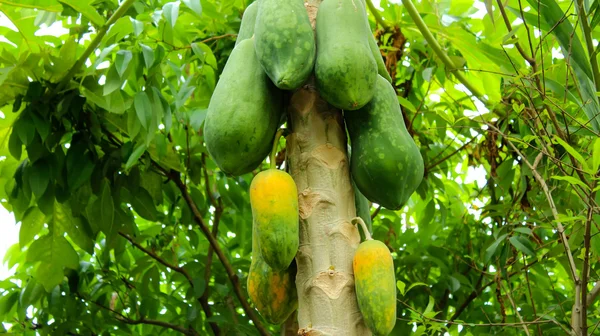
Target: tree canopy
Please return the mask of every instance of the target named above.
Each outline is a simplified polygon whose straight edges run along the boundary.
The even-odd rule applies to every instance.
[[[252,0],[0,0],[0,14],[9,24],[0,27],[0,202],[20,223],[19,242],[8,249],[4,262],[16,272],[0,282],[0,332],[28,335],[146,335],[187,334],[253,335],[279,332],[280,328],[263,321],[246,298],[246,280],[251,258],[252,217],[248,191],[253,173],[234,178],[225,176],[212,161],[204,146],[202,126],[214,86],[233,48],[243,12]],[[419,147],[425,163],[425,178],[404,208],[394,212],[372,203],[373,237],[387,244],[394,258],[398,293],[398,320],[392,335],[524,335],[600,334],[600,265],[598,173],[600,164],[600,73],[598,68],[600,0],[414,1],[381,0],[378,6],[367,0],[370,22],[391,75],[408,130]],[[61,36],[47,35],[48,27],[65,27]]]

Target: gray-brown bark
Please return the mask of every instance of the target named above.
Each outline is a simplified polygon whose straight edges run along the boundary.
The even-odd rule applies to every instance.
[[[355,293],[352,260],[355,250],[360,242],[358,230],[350,222],[355,216],[354,196],[348,168],[347,143],[341,111],[334,108],[325,102],[313,88],[307,86],[294,94],[291,101],[289,119],[292,132],[288,137],[287,149],[290,172],[297,185],[299,194],[300,226],[300,247],[297,255],[298,273],[296,281],[299,299],[298,320],[301,331],[308,335],[370,335],[370,331],[365,327],[359,311]]]

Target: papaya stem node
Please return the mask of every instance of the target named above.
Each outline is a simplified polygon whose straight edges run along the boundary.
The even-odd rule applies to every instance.
[[[276,154],[279,142],[279,139],[282,135],[285,129],[281,128],[276,132],[273,142],[273,145],[272,150],[269,157],[270,164],[270,168],[272,169],[276,169]]]
[[[351,220],[351,223],[353,223],[357,222],[362,227],[365,237],[365,241],[372,240],[373,240],[369,231],[364,221],[361,217],[356,217]]]

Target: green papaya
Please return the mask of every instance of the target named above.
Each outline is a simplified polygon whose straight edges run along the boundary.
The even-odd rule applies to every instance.
[[[367,18],[364,6],[358,0],[324,0],[319,7],[316,24],[317,44],[317,56],[315,66],[315,75],[317,88],[322,97],[333,106],[346,110],[356,110],[367,104],[372,98],[375,92],[375,85],[377,77],[377,65],[369,45],[369,31],[365,22]]]
[[[375,60],[377,64],[378,74],[383,77],[391,83],[392,83],[392,79],[390,75],[387,70],[377,42],[371,30],[368,20],[365,20],[369,33],[369,46]],[[361,2],[366,9],[366,4],[364,0],[361,0]]]
[[[395,326],[396,318],[396,286],[395,275],[392,257],[389,250],[385,244],[379,241],[370,239],[360,244],[355,253],[353,260],[353,269],[355,281],[355,286],[357,299],[360,311],[367,326],[375,336],[384,336],[389,335]]]
[[[298,192],[295,182],[289,174],[283,171],[275,169],[268,169],[257,174],[252,180],[249,193],[256,236],[262,257],[269,266],[277,271],[287,269],[296,255],[299,244],[299,221]]]
[[[258,311],[269,323],[276,324],[281,324],[298,308],[298,300],[295,282],[297,267],[294,261],[286,270],[280,271],[273,270],[263,259],[259,249],[255,232],[253,236],[252,260],[247,280],[247,290],[250,298]]]
[[[344,116],[352,146],[352,152],[350,168],[352,176],[359,190],[371,201],[389,209],[397,210],[401,208],[422,181],[424,170],[423,160],[419,150],[406,128],[395,91],[390,83],[378,75],[375,95],[371,101],[361,109],[354,111],[345,111]]]
[[[237,38],[235,45],[237,46],[243,40],[251,38],[255,33],[255,26],[259,5],[259,0],[257,0],[249,5],[245,10],[243,14],[241,23]]]
[[[378,45],[374,35],[371,32],[369,39],[369,45],[374,58],[377,64],[378,74],[385,78],[388,82],[392,83],[392,79],[386,68],[385,64]]]
[[[204,131],[205,144],[210,155],[221,170],[229,176],[238,176],[249,172],[257,168],[270,151],[275,134],[279,126],[283,110],[282,99],[282,92],[274,86],[262,69],[256,57],[253,39],[246,39],[234,48],[227,62],[211,98],[205,120]]]
[[[316,49],[314,33],[303,0],[262,0],[256,19],[255,36],[255,46],[258,58],[264,70],[278,88],[288,90],[296,89],[306,82],[313,71],[316,54]]]

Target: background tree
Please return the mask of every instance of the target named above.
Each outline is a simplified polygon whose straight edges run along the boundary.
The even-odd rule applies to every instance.
[[[251,255],[251,214],[247,189],[253,175],[226,179],[206,154],[201,127],[215,82],[232,49],[246,0],[140,1],[0,0],[0,11],[10,26],[0,26],[0,202],[21,222],[19,243],[9,248],[5,261],[16,273],[0,283],[0,331],[27,335],[190,334],[265,334],[277,332],[279,327],[266,324],[247,302],[245,283]],[[597,62],[600,14],[600,1],[511,0],[505,1],[403,1],[401,5],[382,0],[378,9],[368,0],[371,21],[395,85],[409,131],[421,149],[426,167],[425,180],[402,211],[391,211],[372,205],[374,238],[385,242],[393,253],[398,283],[398,320],[393,334],[508,335],[592,335],[600,328],[597,298],[600,288],[597,263],[600,252],[597,182],[600,163],[599,116],[600,73]],[[46,27],[59,24],[69,30],[60,36],[43,35]]]

